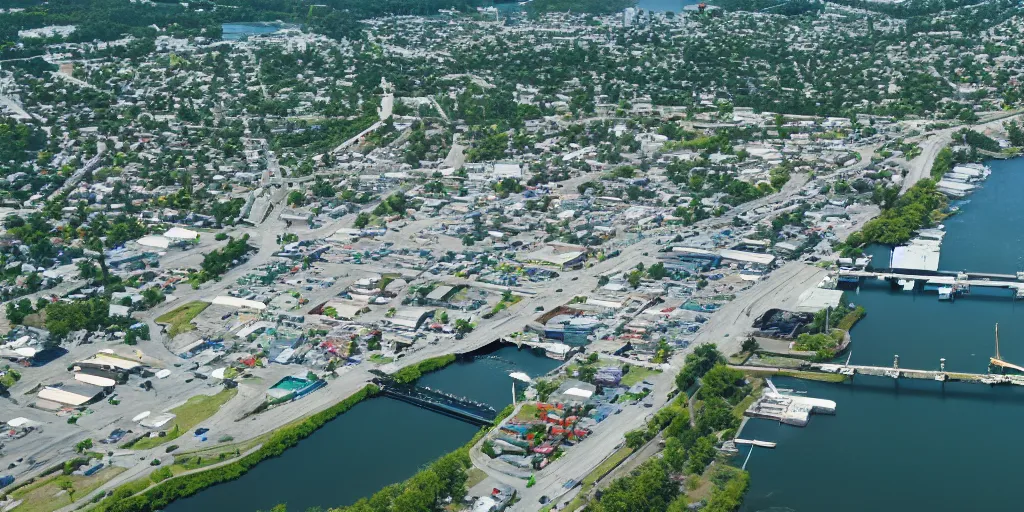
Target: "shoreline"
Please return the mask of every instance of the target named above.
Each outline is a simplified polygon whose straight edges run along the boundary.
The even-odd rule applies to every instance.
[[[362,388],[324,409],[293,421],[270,432],[263,433],[234,445],[238,446],[251,443],[268,434],[271,438],[257,446],[256,450],[224,464],[176,476],[147,487],[122,499],[111,500],[116,496],[109,496],[98,501],[97,506],[91,509],[100,512],[108,510],[131,512],[150,512],[161,509],[178,500],[190,497],[210,487],[240,478],[264,459],[279,456],[302,440],[313,434],[329,422],[344,414],[363,401],[379,397],[380,390],[375,384],[366,384]],[[424,360],[405,366],[392,376],[406,370],[406,377],[415,375],[412,382],[426,374],[445,368],[457,360],[453,354]],[[147,474],[118,486],[113,491],[131,486],[133,482],[149,480]],[[206,481],[192,482],[205,476],[213,476]],[[194,452],[183,452],[178,456],[184,456]],[[86,496],[71,505],[90,498]],[[212,473],[226,473],[220,476]],[[227,445],[221,448],[231,448]]]

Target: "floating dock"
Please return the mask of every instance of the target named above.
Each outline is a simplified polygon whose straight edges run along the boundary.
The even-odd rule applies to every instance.
[[[776,448],[776,443],[774,442],[757,440],[753,440],[741,439],[737,438],[732,441],[737,445],[750,445],[767,448]]]
[[[782,423],[801,427],[806,426],[812,414],[834,414],[836,409],[836,403],[830,400],[781,394],[770,380],[765,380],[769,388],[744,413],[747,417],[776,420]]]

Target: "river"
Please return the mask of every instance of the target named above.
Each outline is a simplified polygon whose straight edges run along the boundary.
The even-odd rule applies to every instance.
[[[268,510],[278,503],[286,503],[290,511],[304,511],[312,507],[326,508],[348,505],[390,484],[405,480],[431,461],[465,444],[479,430],[472,425],[402,402],[386,398],[374,398],[358,404],[279,457],[263,461],[239,479],[207,489],[192,497],[175,502],[166,508],[166,512],[229,510],[245,511]],[[499,411],[512,401],[510,372],[521,371],[533,376],[543,375],[560,364],[532,351],[506,346],[476,357],[472,361],[458,362],[421,378],[418,384],[491,404]]]
[[[807,391],[807,396],[836,400],[837,416],[817,416],[803,429],[763,420],[750,420],[742,437],[778,441],[776,450],[757,449],[748,463],[752,483],[742,511],[808,511],[1019,510],[1013,490],[1017,463],[1024,449],[1016,448],[1024,418],[1024,389],[1017,388],[888,379],[860,376],[851,384],[830,384],[777,378],[776,386]],[[1002,357],[1012,362],[1024,362],[1024,303],[1019,307],[1008,292],[972,290],[971,296],[952,302],[939,302],[935,293],[913,293],[891,290],[888,285],[866,284],[857,292],[847,292],[847,300],[865,306],[868,315],[854,327],[851,364],[892,365],[894,353],[900,355],[900,367],[938,370],[939,358],[946,358],[946,369],[983,373],[994,350],[993,326],[999,322]],[[961,213],[947,220],[939,269],[1013,273],[1024,268],[1024,211],[1019,207],[1018,191],[1024,190],[1024,159],[989,162],[994,174],[962,206]]]

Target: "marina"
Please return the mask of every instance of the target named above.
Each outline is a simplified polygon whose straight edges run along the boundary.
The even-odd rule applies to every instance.
[[[1014,485],[1019,426],[1024,420],[1024,391],[1015,375],[988,374],[992,358],[1012,364],[1024,361],[1024,320],[1006,288],[972,286],[968,300],[940,301],[923,286],[931,278],[948,279],[969,268],[971,279],[1021,283],[1015,273],[1024,269],[1024,244],[1014,227],[1024,223],[1017,196],[1024,185],[1024,159],[990,162],[993,173],[956,215],[946,219],[940,266],[933,273],[898,271],[908,279],[920,282],[912,294],[888,281],[844,271],[837,273],[859,285],[848,288],[847,295],[868,313],[851,331],[854,351],[849,364],[843,359],[815,364],[836,373],[858,375],[842,384],[801,380],[785,377],[773,377],[776,386],[843,404],[841,415],[816,417],[809,428],[795,429],[778,421],[748,420],[741,437],[779,443],[777,449],[759,451],[746,462],[752,484],[740,511],[789,510],[820,510],[825,502],[833,512],[859,512],[865,510],[1015,510],[1016,500],[999,490]],[[986,472],[949,471],[951,460],[960,465],[987,466]],[[866,487],[886,496],[885,507],[879,507],[877,498],[859,491]],[[886,261],[890,248],[869,248],[877,261]],[[999,323],[1000,350],[994,354],[993,327]],[[748,454],[744,448],[733,461],[739,467]],[[966,492],[935,492],[936,488],[959,489]],[[894,354],[899,354],[898,369],[893,367]],[[993,452],[1009,456],[992,459]]]
[[[777,390],[771,380],[766,380],[768,388],[743,414],[752,418],[775,420],[781,423],[802,427],[806,426],[812,414],[835,414],[836,408],[836,403],[830,400],[785,394]],[[736,444],[741,444],[738,439]]]

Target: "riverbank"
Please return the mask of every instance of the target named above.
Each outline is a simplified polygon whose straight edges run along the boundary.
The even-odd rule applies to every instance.
[[[450,499],[452,503],[459,503],[465,498],[467,491],[466,486],[469,476],[469,471],[473,466],[470,456],[470,451],[490,429],[498,425],[513,413],[515,408],[512,404],[501,410],[490,426],[481,428],[466,444],[442,456],[414,475],[402,482],[390,485],[375,493],[370,498],[362,498],[353,505],[337,508],[330,508],[328,512],[363,512],[371,508],[376,512],[406,512],[411,503],[439,503]]]
[[[1014,457],[992,457],[992,453],[1006,453],[1019,436],[1017,426],[1024,418],[1024,390],[1019,388],[864,376],[841,386],[777,376],[776,386],[791,388],[815,398],[834,400],[838,406],[836,416],[818,416],[805,428],[794,428],[763,420],[750,420],[744,428],[744,438],[778,442],[777,450],[755,450],[747,468],[753,477],[743,510],[818,510],[824,502],[835,512],[915,510],[1015,510],[1016,501],[1003,491],[1014,483]],[[948,372],[984,373],[994,349],[993,325],[999,323],[1002,357],[1010,362],[1024,362],[1024,344],[1009,342],[1024,334],[1024,321],[1011,294],[1003,290],[972,289],[972,293],[955,302],[938,301],[934,294],[909,293],[872,280],[859,286],[855,301],[871,312],[852,329],[858,343],[850,364],[891,366],[896,353],[902,368],[938,369],[943,357]],[[1017,195],[1024,184],[1024,159],[985,162],[992,167],[991,177],[962,204],[959,214],[945,220],[946,231],[939,264],[940,270],[1009,273],[1022,270],[1024,246],[1019,227],[1024,220]],[[950,471],[949,460],[960,466],[985,466],[984,472]],[[936,493],[937,488],[971,489],[969,493]],[[858,490],[872,488],[873,497]],[[876,496],[887,496],[881,503]]]
[[[318,430],[328,422],[343,414],[362,401],[377,396],[380,390],[374,384],[368,384],[358,391],[325,410],[295,421],[275,431],[265,441],[260,441],[258,449],[239,458],[238,460],[207,469],[198,468],[152,485],[148,477],[125,484],[114,490],[110,497],[100,502],[94,510],[102,512],[149,512],[162,509],[177,500],[191,496],[208,487],[240,478],[258,463],[268,458],[278,456]],[[406,382],[412,382],[426,374],[444,368],[455,361],[455,355],[447,355],[424,360],[401,369],[393,376]],[[175,464],[185,468],[191,454],[186,453],[175,456]],[[225,450],[230,451],[231,447],[226,445]]]
[[[211,469],[170,478],[140,493],[126,495],[125,489],[129,492],[135,489],[130,483],[114,491],[110,497],[100,502],[94,510],[98,512],[151,512],[162,509],[175,500],[193,495],[208,487],[239,478],[257,464],[267,458],[279,456],[286,450],[313,433],[329,421],[344,413],[360,402],[376,395],[380,389],[370,383],[358,392],[326,410],[278,430],[253,453],[242,457],[237,461]]]

